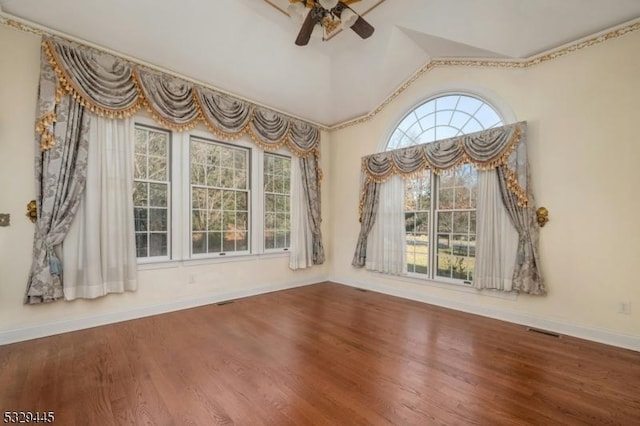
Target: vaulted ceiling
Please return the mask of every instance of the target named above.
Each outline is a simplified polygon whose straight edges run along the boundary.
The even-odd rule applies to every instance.
[[[328,41],[312,39],[307,47],[293,45],[299,28],[279,8],[285,10],[289,0],[0,0],[3,16],[20,18],[138,59],[231,93],[320,124],[329,126],[370,112],[419,68],[433,58],[478,58],[523,59],[621,24],[640,18],[640,0],[362,0],[351,5],[356,12],[363,13],[376,30],[371,38],[363,40],[350,30],[343,31]]]

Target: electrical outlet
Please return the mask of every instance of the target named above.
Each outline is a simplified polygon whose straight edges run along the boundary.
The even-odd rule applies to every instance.
[[[625,301],[620,301],[618,307],[618,313],[628,315],[632,314],[631,313],[631,302]]]
[[[10,214],[8,213],[4,214],[0,213],[0,226],[5,227],[9,226],[10,224]]]

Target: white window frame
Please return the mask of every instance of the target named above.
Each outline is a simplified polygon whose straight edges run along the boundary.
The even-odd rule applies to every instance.
[[[429,217],[429,239],[428,274],[412,272],[407,272],[407,277],[422,281],[455,285],[468,288],[472,285],[471,281],[437,276],[437,222],[439,186],[439,180],[437,175],[429,170],[431,190],[431,198],[430,203],[431,207]],[[438,92],[414,105],[397,120],[389,130],[386,139],[382,141],[381,151],[386,151],[396,130],[404,120],[422,106],[436,99],[448,96],[466,96],[474,98],[491,107],[497,114],[501,120],[500,125],[516,121],[515,115],[499,100],[489,93],[480,93],[474,90],[447,90]]]
[[[282,153],[279,151],[275,151],[264,152],[263,150],[261,163],[262,167],[261,174],[262,184],[261,188],[263,188],[261,195],[261,198],[264,204],[265,193],[264,190],[264,156],[265,154],[282,157],[289,159],[290,163],[290,177],[291,175],[291,169],[293,166],[293,160],[290,153]],[[276,253],[289,252],[291,243],[291,225],[289,228],[289,245],[283,248],[269,248],[271,249],[263,248],[265,253]],[[264,234],[265,227],[264,220],[265,212],[263,203],[262,214],[262,218],[261,229],[263,233],[262,236],[262,243],[264,248]],[[291,221],[291,189],[292,185],[290,181],[289,188],[289,211],[290,223]]]
[[[173,208],[174,204],[173,193],[173,187],[174,171],[173,167],[174,161],[173,148],[175,145],[172,131],[159,127],[154,121],[146,120],[134,120],[130,130],[130,140],[135,142],[135,128],[138,126],[154,131],[162,132],[168,134],[168,173],[167,220],[168,229],[167,236],[167,256],[157,256],[137,257],[137,264],[144,264],[166,262],[171,260],[173,247],[172,242],[172,236],[174,231],[173,218]],[[136,181],[149,182],[148,180],[139,180],[134,178],[134,185]]]
[[[170,228],[168,257],[138,258],[137,265],[150,268],[168,266],[178,263],[190,263],[195,264],[234,261],[264,256],[273,257],[289,257],[289,249],[264,249],[264,172],[263,168],[265,152],[293,159],[291,153],[284,149],[273,151],[266,151],[258,146],[246,135],[234,141],[221,140],[208,131],[199,129],[183,132],[178,132],[163,128],[146,113],[142,112],[135,115],[131,129],[132,137],[136,125],[168,132],[170,136],[170,210],[169,214]],[[190,140],[191,136],[221,144],[245,148],[249,149],[249,203],[248,207],[249,221],[249,250],[241,252],[229,252],[223,255],[217,253],[191,254],[191,209],[190,172]]]

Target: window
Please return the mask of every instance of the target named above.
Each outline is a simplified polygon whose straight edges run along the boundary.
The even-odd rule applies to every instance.
[[[228,145],[192,137],[190,141],[190,153],[191,177],[190,181],[192,212],[191,228],[192,254],[243,252],[248,251],[249,233],[249,183],[248,178],[250,149]]]
[[[265,250],[274,249],[287,249],[290,244],[290,191],[291,169],[291,159],[286,157],[265,153],[264,158],[264,244]]]
[[[464,165],[456,170],[436,175],[429,171],[406,181],[405,196],[405,230],[407,246],[407,267],[409,273],[428,278],[467,284],[472,282],[475,262],[477,172],[471,165]],[[387,150],[436,141],[503,125],[503,120],[493,107],[476,97],[462,94],[439,96],[420,105],[405,116],[394,130],[387,144]]]
[[[158,257],[163,258],[169,256],[170,190],[170,157],[169,153],[170,133],[147,127],[136,125],[134,132],[135,147],[134,184],[134,214],[137,258],[151,258]]]
[[[231,143],[218,141],[210,133],[197,130],[183,133],[173,132],[153,127],[153,122],[145,117],[138,117],[133,131],[135,139],[134,210],[138,263],[159,262],[173,260],[203,259],[289,251],[290,244],[291,158],[284,152],[266,152],[252,143],[247,136]]]

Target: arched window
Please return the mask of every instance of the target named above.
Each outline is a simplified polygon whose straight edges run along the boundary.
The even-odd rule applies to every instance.
[[[477,171],[471,165],[464,165],[453,171],[437,175],[427,170],[421,175],[407,180],[405,191],[405,227],[407,247],[407,267],[409,274],[415,274],[427,278],[454,282],[468,285],[472,283],[475,263]],[[464,94],[448,94],[428,100],[407,113],[393,131],[386,145],[387,150],[437,141],[504,125],[501,115],[487,102],[475,96]]]

